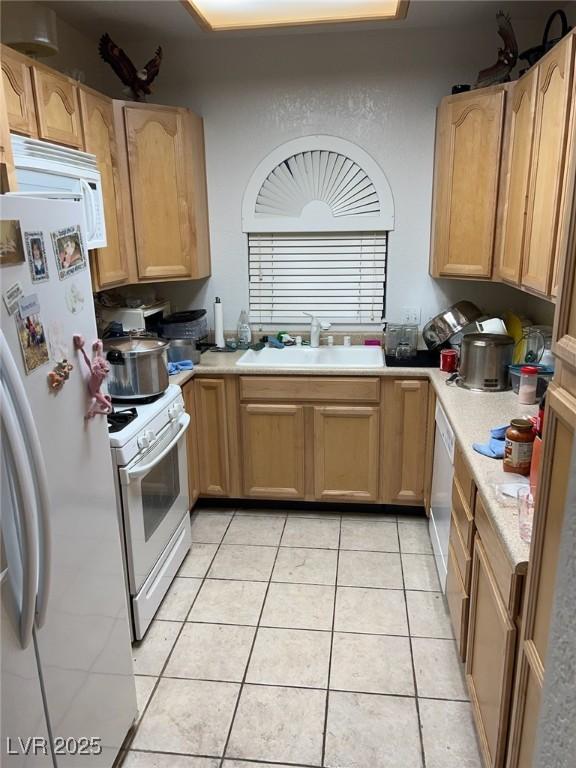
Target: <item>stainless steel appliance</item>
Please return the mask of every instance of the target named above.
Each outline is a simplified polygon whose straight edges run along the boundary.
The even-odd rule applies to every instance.
[[[121,548],[113,484],[114,472],[104,416],[85,420],[87,402],[86,371],[73,350],[72,335],[81,334],[90,345],[97,335],[94,312],[89,301],[73,314],[67,310],[71,283],[80,297],[92,295],[89,267],[76,270],[72,278],[59,279],[50,233],[84,224],[80,203],[2,196],[2,219],[19,220],[22,232],[33,232],[45,242],[47,278],[33,283],[28,262],[1,266],[3,286],[20,285],[25,298],[35,294],[39,314],[28,316],[37,329],[31,338],[20,319],[1,302],[0,365],[1,460],[0,571],[1,592],[0,763],[4,768],[76,768],[84,766],[112,768],[122,744],[137,715],[137,707]],[[65,356],[75,365],[60,392],[49,391],[47,373]],[[47,349],[39,329],[45,328],[50,343]]]
[[[110,365],[110,373],[107,381],[109,392],[113,398],[136,400],[158,395],[162,393],[168,388],[169,382],[167,368],[167,349],[169,342],[165,340],[154,338],[124,336],[109,339],[104,342],[104,349],[107,361]]]
[[[164,394],[152,403],[136,404],[136,417],[125,426],[109,435],[113,461],[116,466],[116,488],[124,545],[126,573],[133,624],[133,636],[138,640],[142,638],[190,547],[191,538],[190,525],[186,432],[190,423],[190,416],[185,412],[182,394],[178,386],[171,384]]]
[[[472,302],[466,301],[460,301],[433,318],[424,326],[422,334],[425,342],[429,349],[434,349],[445,343],[453,336],[461,331],[469,324],[476,321],[482,317],[482,313]]]
[[[509,377],[509,367],[512,362],[515,343],[513,338],[503,334],[472,333],[464,335],[462,342],[459,371],[457,383],[464,388],[476,391],[503,391],[510,388]]]

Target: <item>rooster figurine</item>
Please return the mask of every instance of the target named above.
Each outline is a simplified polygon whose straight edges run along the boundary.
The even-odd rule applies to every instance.
[[[132,61],[122,49],[114,43],[107,33],[100,38],[99,45],[99,52],[102,59],[111,65],[114,71],[130,92],[135,101],[146,101],[146,96],[152,93],[150,86],[158,74],[162,58],[162,48],[158,47],[153,58],[142,68],[137,70]]]
[[[475,87],[479,88],[510,81],[510,73],[516,64],[518,56],[518,46],[515,34],[512,27],[510,16],[501,11],[496,14],[498,29],[498,33],[504,43],[504,47],[498,49],[498,58],[496,63],[490,67],[480,71],[478,75]]]

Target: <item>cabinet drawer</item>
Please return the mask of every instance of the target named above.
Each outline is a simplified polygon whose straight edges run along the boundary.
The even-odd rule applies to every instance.
[[[472,474],[464,457],[460,447],[457,443],[455,447],[454,464],[454,476],[458,483],[462,492],[463,498],[471,512],[474,508],[476,488]]]
[[[380,382],[378,378],[337,378],[300,376],[296,377],[258,376],[242,376],[240,380],[240,396],[242,400],[276,401],[280,400],[299,401],[371,402],[376,404],[380,399]]]
[[[453,513],[452,515],[449,542],[454,554],[460,577],[466,591],[469,590],[471,574],[472,560],[470,552],[465,546],[463,542]]]
[[[515,575],[511,564],[492,526],[480,495],[476,498],[475,517],[475,523],[482,542],[485,555],[489,562],[502,599],[509,610],[514,610],[515,594]]]
[[[464,545],[467,551],[471,553],[472,549],[474,526],[474,520],[472,512],[463,498],[461,490],[458,482],[454,482],[452,489],[452,510],[454,518]]]
[[[450,543],[449,548],[446,587],[446,597],[448,604],[449,611],[457,645],[462,661],[466,660],[467,633],[468,629],[469,597],[464,587],[459,571],[454,550]]]

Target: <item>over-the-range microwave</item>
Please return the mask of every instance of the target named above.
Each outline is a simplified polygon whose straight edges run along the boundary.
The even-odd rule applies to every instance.
[[[11,134],[11,138],[18,189],[16,195],[56,198],[61,197],[68,199],[72,196],[80,200],[84,209],[87,249],[101,248],[107,246],[101,178],[95,155],[81,151],[64,147],[47,142]]]

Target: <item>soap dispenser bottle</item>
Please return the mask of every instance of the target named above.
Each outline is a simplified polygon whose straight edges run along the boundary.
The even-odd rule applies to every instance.
[[[249,324],[247,312],[243,309],[240,314],[238,322],[237,333],[239,344],[246,347],[250,345],[252,337],[251,329]]]

